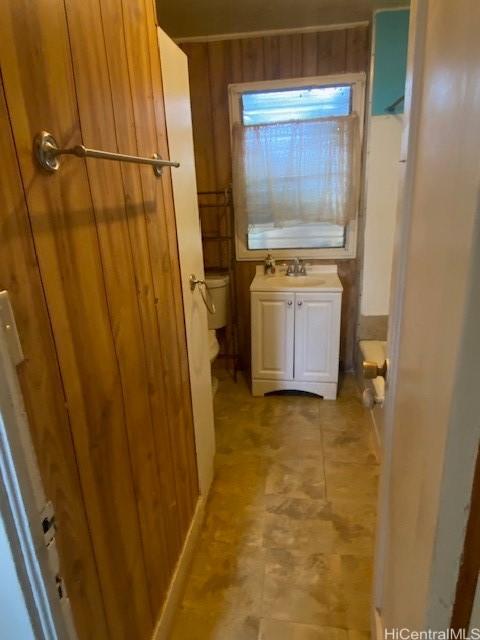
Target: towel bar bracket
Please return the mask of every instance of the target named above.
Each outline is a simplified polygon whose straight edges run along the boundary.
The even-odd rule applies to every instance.
[[[164,166],[177,167],[181,165],[177,162],[163,160],[156,152],[151,158],[105,151],[87,148],[83,145],[79,145],[69,148],[60,149],[52,134],[42,131],[35,136],[34,143],[34,154],[40,166],[50,172],[58,171],[60,164],[59,157],[63,155],[73,155],[82,158],[94,158],[117,161],[139,164],[144,164],[152,166],[155,176],[160,177]]]

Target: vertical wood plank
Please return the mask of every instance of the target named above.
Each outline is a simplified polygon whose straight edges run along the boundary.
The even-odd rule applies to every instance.
[[[357,27],[346,30],[346,64],[349,71],[354,72],[366,71],[368,69],[370,52],[369,30],[368,27]]]
[[[242,367],[246,372],[250,370],[251,337],[250,324],[250,285],[255,275],[256,262],[237,262],[236,267],[237,299],[237,303],[239,311],[238,326],[240,359]]]
[[[208,47],[206,43],[185,43],[181,46],[188,58],[189,68],[190,90],[192,105],[197,105],[192,111],[192,118],[196,164],[197,184],[199,191],[215,189],[215,155],[212,134],[212,109],[210,99],[210,76],[208,58]]]
[[[317,41],[317,71],[318,75],[324,75],[342,73],[346,71],[346,34],[345,30],[338,30],[318,32]]]
[[[35,132],[49,127],[62,147],[80,143],[142,155],[168,155],[162,85],[153,0],[39,0],[35,5],[9,0],[0,7],[1,26],[0,63],[5,75],[6,93],[28,206],[23,213],[25,230],[31,222],[33,242],[26,267],[19,258],[6,266],[3,259],[18,246],[10,235],[8,250],[0,255],[0,280],[15,290],[17,276],[27,273],[30,287],[19,290],[18,302],[27,317],[33,303],[38,306],[36,324],[25,322],[34,357],[28,370],[26,397],[38,400],[40,390],[46,394],[46,411],[35,417],[34,440],[49,450],[40,456],[48,468],[42,469],[60,503],[57,515],[65,524],[62,559],[81,638],[150,638],[199,496],[176,230],[170,171],[158,180],[149,168],[67,157],[56,175],[46,175],[32,162],[31,145]],[[42,321],[41,293],[35,293],[35,276],[44,290],[56,351],[46,353],[51,338],[46,310]],[[60,440],[52,446],[43,441],[50,428]],[[70,466],[63,487],[58,486],[66,463]],[[45,386],[50,380],[55,396],[49,397]],[[40,355],[49,359],[46,376]],[[7,231],[14,229],[9,213]],[[23,252],[29,247],[25,234]]]
[[[213,128],[213,135],[215,166],[215,177],[217,189],[227,188],[231,181],[231,167],[230,132],[228,102],[228,86],[232,79],[231,42],[226,40],[208,43],[209,73]]]
[[[280,57],[281,55],[280,49],[281,45],[281,40],[283,41],[285,37],[283,36],[267,36],[263,38],[264,62],[264,70],[263,74],[265,78],[273,79],[279,79],[284,75],[285,71],[282,65]]]
[[[162,343],[163,365],[169,392],[170,426],[169,432],[176,475],[177,497],[182,539],[188,529],[198,493],[196,486],[196,468],[194,462],[192,470],[190,460],[194,457],[193,444],[193,427],[191,419],[191,409],[189,389],[185,389],[185,378],[186,358],[185,353],[179,353],[180,330],[184,333],[184,326],[178,327],[180,289],[178,271],[178,259],[174,253],[175,249],[171,234],[175,227],[173,207],[167,210],[167,203],[173,203],[172,194],[166,195],[165,189],[170,187],[168,170],[164,172],[164,180],[156,180],[150,167],[140,167],[144,198],[149,205],[147,231],[155,294],[158,301],[156,307],[160,326],[164,328],[160,336]],[[152,61],[158,61],[158,48],[140,46],[150,41],[145,4],[133,6],[131,2],[123,0],[123,26],[125,34],[128,66],[132,89],[133,107],[136,126],[138,154],[151,155],[153,145],[162,155],[167,155],[165,135],[159,136],[159,129],[166,131],[157,119],[164,116],[161,111],[163,103],[157,105],[156,100],[162,101],[162,92],[159,84],[154,88],[153,82],[161,83],[159,64],[156,73],[152,75]]]
[[[302,34],[292,34],[290,37],[292,42],[291,47],[292,63],[291,73],[292,71],[292,77],[302,77],[303,73],[303,51]]]
[[[161,485],[160,500],[166,523],[165,531],[167,548],[167,556],[156,561],[163,564],[165,576],[171,576],[181,544],[178,506],[168,421],[174,419],[168,400],[162,352],[154,286],[147,233],[148,213],[149,204],[144,202],[142,182],[139,167],[122,163],[121,169],[133,263],[144,341],[147,346],[146,353],[147,376],[153,423],[154,448]],[[119,148],[133,155],[138,154],[135,127],[126,125],[135,121],[123,30],[116,28],[122,22],[122,6],[117,0],[102,0],[102,21],[110,80],[115,121],[126,126],[116,126],[116,134]]]
[[[0,288],[9,291],[25,357],[24,361],[17,369],[37,457],[46,494],[54,505],[58,528],[56,536],[61,558],[61,571],[68,587],[78,633],[81,638],[107,638],[108,634],[100,587],[78,474],[70,428],[52,335],[32,238],[28,215],[2,84],[0,82],[0,156],[3,160],[0,175],[0,191],[2,195],[2,206],[0,210],[0,235],[2,242],[0,257]]]
[[[104,279],[85,163],[75,158],[64,158],[59,174],[46,176],[32,163],[31,144],[37,131],[49,126],[62,146],[81,143],[81,139],[64,6],[60,1],[40,1],[35,4],[16,0],[2,4],[3,36],[0,43],[0,53],[6,93],[24,183],[28,185],[26,192],[30,217],[70,415],[75,448],[111,635],[120,638],[146,636],[151,631],[152,623],[132,479],[120,376],[110,326]],[[43,56],[36,55],[39,47]]]
[[[151,602],[154,610],[160,606],[168,584],[168,575],[163,568],[168,554],[166,539],[166,524],[163,513],[153,431],[153,423],[148,388],[146,350],[137,299],[135,277],[125,206],[125,202],[120,164],[91,160],[86,163],[97,227],[106,294],[124,402],[127,434],[136,501]],[[112,98],[103,31],[96,27],[103,22],[98,0],[85,0],[81,3],[66,0],[67,16],[76,81],[76,87],[82,133],[88,145],[108,149],[118,149]],[[85,51],[84,42],[89,39],[89,48]],[[117,121],[117,127],[122,128],[122,123]]]
[[[288,79],[302,76],[302,47],[301,34],[288,34],[280,37],[280,77]]]
[[[241,40],[242,68],[242,80],[245,82],[250,82],[264,79],[264,50],[263,48],[264,42],[263,38],[245,38]]]
[[[301,35],[302,45],[302,74],[304,77],[315,76],[317,73],[317,62],[318,52],[317,33],[305,33]]]
[[[232,83],[238,83],[243,81],[242,55],[242,51],[241,40],[233,40],[230,42],[231,50],[231,61],[232,67],[231,71]]]

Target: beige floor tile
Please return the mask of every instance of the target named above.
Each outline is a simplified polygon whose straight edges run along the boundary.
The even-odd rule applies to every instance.
[[[376,500],[369,502],[354,500],[341,499],[328,502],[324,512],[324,517],[331,519],[335,532],[334,551],[339,554],[373,556],[376,522]]]
[[[298,459],[307,459],[322,469],[323,451],[323,446],[320,431],[313,433],[304,429],[295,431],[290,430],[285,434],[278,434],[270,439],[269,446],[264,453],[270,458],[281,462]]]
[[[282,460],[275,460],[270,464],[266,480],[266,495],[272,494],[295,498],[321,499],[325,499],[325,475],[323,465],[323,455],[319,460],[307,458],[286,458]]]
[[[234,606],[238,617],[256,616],[260,611],[264,577],[264,562],[265,552],[263,548],[251,545],[215,543],[204,539],[201,541],[193,562],[183,599],[183,606],[191,610],[202,611],[211,616],[215,612],[221,613],[227,607]]]
[[[363,406],[353,376],[342,381],[337,402],[329,402],[313,397],[292,395],[253,398],[243,377],[236,385],[228,376],[219,374],[222,379],[215,401],[216,436],[217,440],[216,475],[207,506],[205,521],[187,582],[182,604],[176,617],[172,640],[358,640],[367,640],[370,611],[371,576],[378,467],[371,458],[371,449],[368,439],[371,429],[370,416]]]
[[[264,546],[271,549],[288,549],[306,554],[323,553],[329,554],[334,552],[336,533],[332,520],[323,517],[325,506],[323,501],[273,496],[268,496],[266,503],[266,512],[263,537]]]
[[[265,577],[262,613],[263,617],[286,621],[299,622],[316,626],[325,626],[345,628],[347,614],[342,589],[342,565],[340,556],[317,554],[307,555],[289,550],[269,549],[266,554]]]
[[[248,415],[217,419],[216,440],[218,454],[238,454],[239,452],[248,453],[259,455],[263,448],[269,447],[272,436],[271,428],[267,425],[259,425],[258,420],[255,416],[255,412],[250,412]]]
[[[262,493],[254,498],[250,495],[223,493],[212,490],[208,502],[201,536],[204,541],[221,542],[227,544],[262,545],[265,514],[265,499]]]
[[[368,464],[377,464],[377,458],[373,447],[372,432],[362,429],[357,429],[353,428],[348,430],[334,431],[325,431],[323,437],[324,457],[331,462],[357,463]]]
[[[348,432],[360,432],[369,433],[371,430],[371,419],[362,406],[350,405],[345,405],[342,407],[337,406],[334,408],[328,407],[321,412],[319,420],[323,432],[333,431],[335,433]]]
[[[336,500],[334,499],[376,503],[377,498],[377,490],[379,471],[378,465],[357,464],[351,463],[335,462],[325,459],[326,491],[328,500]]]
[[[212,614],[206,611],[199,611],[186,608],[181,609],[177,615],[171,635],[169,640],[257,640],[259,632],[260,620],[253,616],[248,615],[242,616],[237,615],[235,606],[227,603],[223,609]]]
[[[338,629],[326,627],[320,627],[296,623],[266,619],[261,619],[260,628],[259,640],[348,640],[348,632],[342,629]]]
[[[241,453],[217,456],[215,474],[215,478],[212,487],[212,491],[221,494],[237,496],[249,501],[252,506],[263,499],[265,492],[265,486],[268,469],[268,464],[266,460],[260,456]]]
[[[370,630],[371,614],[372,579],[373,557],[347,555],[342,557],[341,561],[343,580],[343,585],[347,611],[346,624],[347,628],[362,631],[366,631]]]

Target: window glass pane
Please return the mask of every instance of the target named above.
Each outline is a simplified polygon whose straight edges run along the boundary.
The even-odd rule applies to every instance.
[[[326,223],[316,223],[306,224],[299,221],[298,225],[279,228],[267,225],[249,225],[247,237],[247,245],[249,250],[298,249],[339,248],[345,247],[346,233],[345,226]]]
[[[297,120],[308,120],[331,116],[343,116],[351,114],[351,102],[352,86],[347,84],[342,86],[306,87],[294,89],[261,92],[243,93],[242,99],[243,125],[254,125]]]

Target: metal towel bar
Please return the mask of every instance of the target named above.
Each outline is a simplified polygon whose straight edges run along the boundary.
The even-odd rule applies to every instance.
[[[60,165],[58,157],[62,155],[73,155],[83,158],[96,158],[108,160],[150,165],[153,169],[155,176],[160,177],[164,166],[179,167],[180,163],[172,161],[163,160],[158,154],[154,154],[151,158],[105,151],[87,148],[83,145],[79,145],[69,148],[60,149],[53,135],[43,130],[35,136],[34,143],[34,154],[39,164],[45,169],[51,172],[58,170]]]

